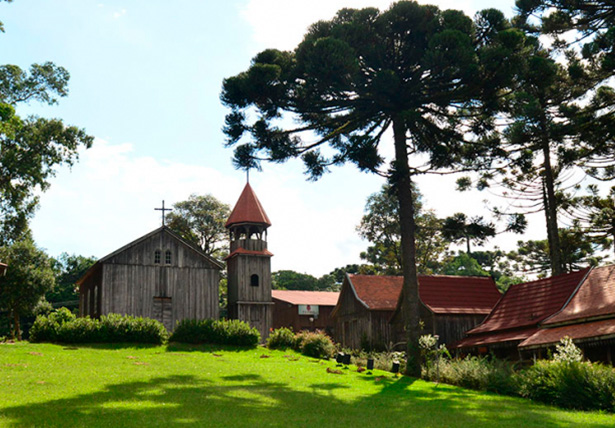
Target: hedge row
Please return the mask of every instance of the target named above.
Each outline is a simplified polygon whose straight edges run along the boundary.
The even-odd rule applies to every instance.
[[[37,342],[84,343],[100,343],[123,342],[140,343],[161,344],[166,341],[168,334],[162,323],[152,319],[115,314],[101,316],[99,320],[88,317],[78,318],[66,308],[60,308],[47,316],[39,315],[36,319],[30,331],[30,341]]]
[[[537,361],[533,366],[516,372],[514,364],[492,358],[471,356],[461,359],[450,359],[442,358],[437,365],[433,364],[423,368],[423,378],[473,389],[492,391],[500,394],[524,397],[540,402],[565,408],[580,410],[599,410],[615,412],[615,368],[597,363],[570,361]]]
[[[217,320],[207,319],[205,320],[183,320],[179,322],[169,340],[173,342],[178,342],[196,344],[209,344],[224,345],[245,346],[249,347],[256,346],[260,341],[260,334],[256,328],[251,327],[248,323],[237,320]]]

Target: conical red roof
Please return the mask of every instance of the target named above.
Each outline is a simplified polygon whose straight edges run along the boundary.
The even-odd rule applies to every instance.
[[[254,192],[249,183],[247,183],[238,200],[225,226],[228,228],[233,225],[247,223],[271,226],[271,223],[266,214],[260,202]]]

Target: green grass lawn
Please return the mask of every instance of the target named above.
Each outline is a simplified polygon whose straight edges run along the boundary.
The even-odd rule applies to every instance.
[[[18,343],[0,345],[0,426],[34,427],[51,426],[74,427],[226,426],[343,427],[517,427],[615,427],[615,415],[565,411],[517,399],[476,392],[446,385],[438,385],[405,377],[395,378],[389,373],[375,371],[371,376],[349,368],[341,374],[328,373],[327,368],[336,369],[335,361],[319,361],[290,352],[272,351],[264,349],[243,350],[184,347],[126,347],[114,346],[68,347],[55,345]]]

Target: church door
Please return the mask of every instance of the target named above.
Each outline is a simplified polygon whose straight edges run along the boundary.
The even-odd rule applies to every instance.
[[[172,327],[172,297],[153,297],[153,318],[159,321],[164,325],[167,330],[171,331]]]

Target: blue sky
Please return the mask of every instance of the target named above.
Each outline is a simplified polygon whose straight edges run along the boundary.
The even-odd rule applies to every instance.
[[[13,63],[25,68],[36,62],[52,61],[70,70],[70,95],[54,106],[28,105],[19,107],[19,113],[61,118],[67,123],[83,127],[97,139],[92,149],[82,152],[80,162],[71,169],[60,167],[50,189],[41,196],[41,206],[32,223],[35,241],[52,255],[66,252],[101,257],[160,225],[159,213],[154,211],[164,198],[168,207],[194,193],[210,193],[232,206],[246,181],[244,174],[233,169],[231,162],[232,149],[224,148],[221,129],[226,111],[219,100],[222,79],[246,70],[253,55],[265,48],[292,49],[300,40],[307,26],[316,20],[330,18],[340,7],[387,7],[390,1],[321,1],[248,0],[223,2],[136,0],[132,1],[42,0],[16,0],[11,4],[0,3],[0,16],[7,33],[0,35],[1,63]],[[269,236],[269,246],[274,255],[273,270],[288,269],[320,275],[347,264],[359,262],[359,254],[366,246],[355,233],[367,196],[381,188],[382,178],[360,172],[352,166],[338,168],[316,183],[306,182],[301,163],[293,161],[283,165],[264,165],[264,171],[251,173],[251,182],[273,223]],[[430,176],[418,181],[428,206],[444,217],[460,210],[470,215],[485,214],[484,194],[459,194],[454,191],[453,179]],[[461,8],[471,14],[482,7],[498,7],[511,15],[513,2],[439,1],[440,8]],[[543,238],[541,218],[535,220],[525,238]],[[494,243],[511,249],[519,236],[502,237]]]

